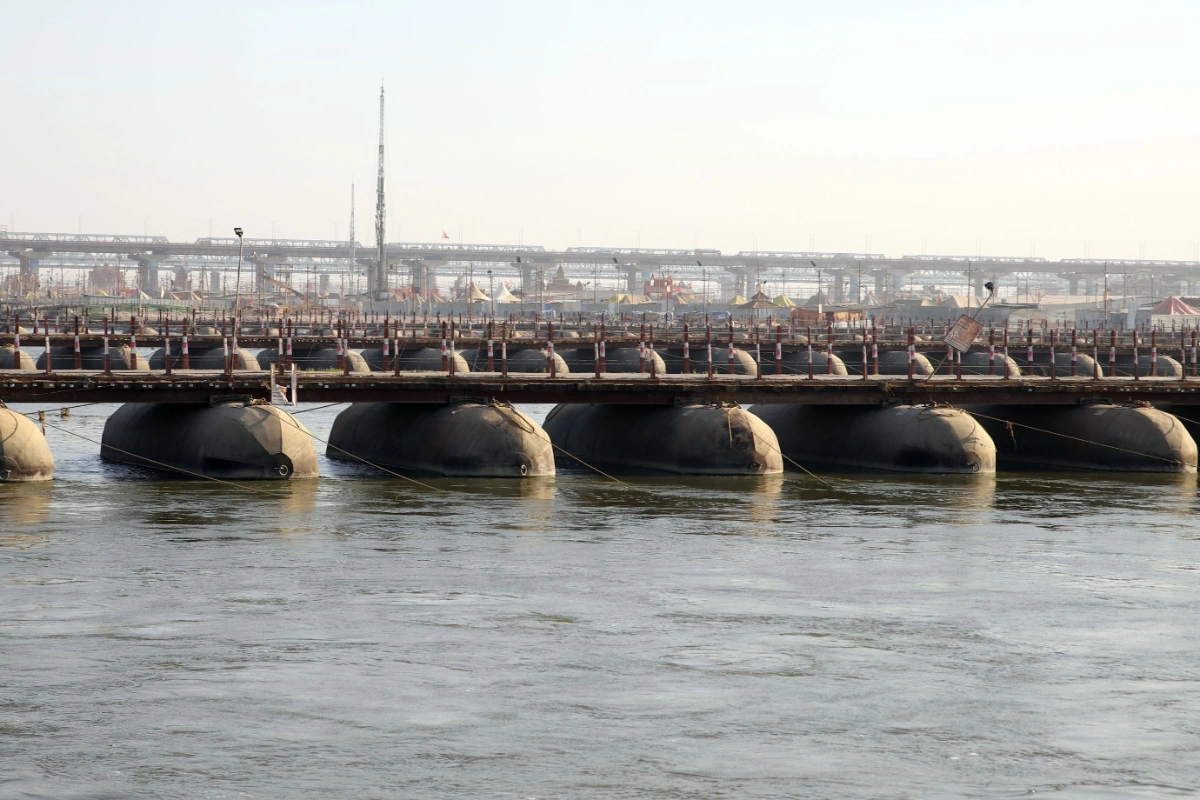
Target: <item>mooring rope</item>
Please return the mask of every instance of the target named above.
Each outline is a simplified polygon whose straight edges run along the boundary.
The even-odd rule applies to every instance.
[[[295,411],[288,411],[287,413],[293,416],[304,413],[321,410],[332,407],[347,404],[343,402],[335,402],[311,408],[297,410]]]
[[[764,440],[766,444],[779,453],[782,458],[827,487],[831,489],[836,489],[833,485],[815,473],[788,456],[779,448],[772,445]]]
[[[433,486],[389,469],[381,465],[372,462],[358,455],[336,446],[317,436],[294,420],[285,411],[285,418],[298,430],[308,435],[314,440],[342,453],[353,459],[393,476],[410,482],[418,486],[437,492],[447,493],[448,490]]]
[[[1095,446],[1114,450],[1151,459],[1163,461],[1172,464],[1181,465],[1185,467],[1196,467],[1196,464],[1189,464],[1178,460],[1095,441],[1025,424],[987,415],[965,408],[959,409],[973,416],[998,422],[1003,423],[1007,426],[1010,432],[1013,427],[1022,427],[1030,430],[1063,438]]]
[[[494,402],[490,404],[494,408],[519,429],[545,440],[553,448],[588,468],[609,479],[628,488],[638,488],[607,473],[554,443],[542,428],[539,435],[539,427],[531,425],[527,426],[521,416],[512,416],[504,411],[511,411],[515,414],[520,414],[511,404],[498,402]]]
[[[52,428],[100,446],[102,450],[106,448],[131,457],[139,459],[155,466],[226,485],[247,491],[262,494],[276,498],[283,498],[282,494],[261,489],[199,473],[178,466],[157,461],[148,457],[127,451],[122,449],[96,440],[92,438],[56,425],[44,422],[42,423]]]
[[[96,401],[91,403],[85,403],[53,409],[40,409],[36,411],[24,412],[19,412],[25,416],[38,416],[40,418],[44,415],[56,410],[61,414],[66,411],[97,405],[102,405]],[[5,407],[1,402],[0,407]]]

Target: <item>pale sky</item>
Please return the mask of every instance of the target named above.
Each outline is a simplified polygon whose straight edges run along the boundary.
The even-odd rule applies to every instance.
[[[0,95],[6,108],[0,135],[0,223],[18,231],[162,234],[185,241],[242,227],[254,237],[347,238],[351,181],[357,183],[357,240],[373,243],[379,79],[387,85],[388,240],[501,243],[750,249],[921,253],[1081,257],[1193,259],[1200,238],[1200,2],[1003,2],[509,2],[333,3],[27,2],[0,0]]]

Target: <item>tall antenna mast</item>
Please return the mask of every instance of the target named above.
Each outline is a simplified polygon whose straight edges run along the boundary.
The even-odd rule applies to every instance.
[[[355,223],[355,185],[352,181],[351,194],[351,202],[349,232],[349,241],[351,257],[351,261],[350,270],[352,275],[356,275],[356,259],[355,244],[356,240]]]
[[[381,298],[387,288],[385,250],[385,224],[386,220],[385,205],[384,174],[384,87],[381,80],[380,103],[380,128],[379,135],[376,224],[377,262],[373,281],[368,282],[368,290],[374,298]]]

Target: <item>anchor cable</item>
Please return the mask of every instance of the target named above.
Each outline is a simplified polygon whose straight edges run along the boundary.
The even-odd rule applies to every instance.
[[[334,445],[312,433],[288,416],[284,417],[298,430],[309,435],[312,439],[340,452],[353,459],[393,476],[410,482],[418,486],[437,492],[445,493],[449,490],[431,485],[381,466],[353,453]]]
[[[1196,467],[1197,465],[1149,453],[1140,452],[1130,449],[1082,438],[1013,421],[991,416],[965,408],[959,409],[973,416],[1006,424],[1011,434],[1012,427],[1021,427],[1037,432],[1052,435],[1086,444],[1118,451],[1146,458],[1163,461],[1172,464],[1180,464],[1185,467]]]
[[[99,445],[102,449],[106,448],[143,461],[158,467],[211,481],[236,488],[277,498],[282,498],[282,494],[261,489],[199,473],[178,466],[157,461],[148,457],[121,449],[111,445],[105,444],[92,438],[52,423],[42,422],[46,425],[56,430],[75,436],[91,443]]]
[[[544,439],[553,448],[561,452],[568,457],[603,476],[628,488],[638,488],[609,474],[569,452],[555,443],[545,433],[543,428],[540,434],[537,427],[528,424],[519,416],[509,415],[506,411],[518,412],[509,404],[494,402],[492,407],[497,409],[504,417],[521,430]]]

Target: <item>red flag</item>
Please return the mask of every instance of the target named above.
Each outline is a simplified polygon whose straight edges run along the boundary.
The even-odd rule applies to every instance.
[[[450,238],[447,233],[443,230],[441,237],[443,239],[448,239]]]

